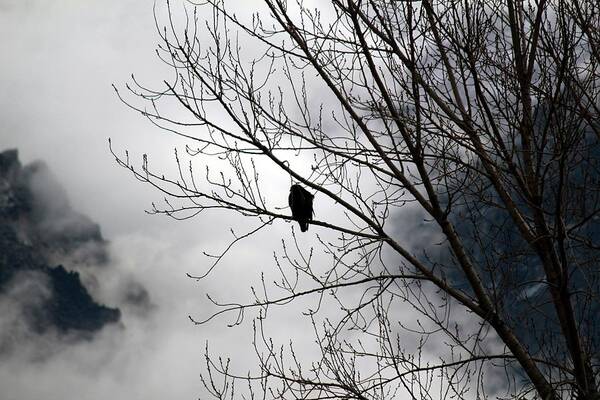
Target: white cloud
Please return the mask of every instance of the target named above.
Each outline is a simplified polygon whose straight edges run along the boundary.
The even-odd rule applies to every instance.
[[[274,278],[273,250],[279,250],[282,236],[289,239],[290,224],[279,221],[254,237],[237,245],[208,279],[196,282],[186,277],[185,273],[199,275],[212,263],[202,252],[223,250],[230,239],[229,226],[244,227],[249,222],[238,215],[212,213],[196,219],[180,222],[144,214],[151,201],[161,199],[154,190],[138,182],[126,171],[117,167],[108,151],[107,138],[112,137],[116,150],[128,149],[137,157],[149,152],[153,164],[162,169],[173,169],[174,136],[161,133],[118,101],[110,85],[124,83],[133,71],[145,82],[161,82],[165,71],[153,54],[156,38],[151,2],[140,0],[81,1],[71,0],[52,1],[34,0],[26,2],[0,0],[0,40],[3,58],[11,62],[0,63],[0,135],[4,147],[19,147],[24,164],[38,158],[45,160],[63,185],[74,207],[100,224],[110,244],[111,265],[93,272],[94,277],[83,275],[95,297],[109,306],[120,306],[123,311],[122,325],[108,326],[92,341],[62,347],[53,358],[35,363],[18,353],[0,364],[0,384],[3,400],[63,399],[72,398],[74,392],[80,400],[194,398],[203,393],[198,376],[204,363],[204,344],[208,339],[215,354],[236,355],[236,369],[243,372],[254,364],[249,323],[229,330],[224,328],[227,316],[203,326],[193,326],[186,316],[201,319],[212,313],[212,306],[206,298],[207,291],[222,300],[247,300],[250,296],[249,285],[260,286],[260,273],[265,272],[268,279]],[[274,336],[286,343],[290,334],[298,336],[307,359],[314,348],[307,319],[296,314],[305,303],[279,313],[269,322]],[[139,313],[126,305],[122,288],[131,282],[140,282],[148,291],[155,307],[150,314]],[[279,188],[288,184],[287,177],[278,177],[270,186],[274,204],[285,206],[288,190],[278,193]],[[316,243],[314,234],[324,231],[312,226],[308,234],[299,237],[301,249],[307,249]],[[315,200],[317,216],[328,215],[327,206],[318,195]],[[58,345],[55,340],[43,345]]]

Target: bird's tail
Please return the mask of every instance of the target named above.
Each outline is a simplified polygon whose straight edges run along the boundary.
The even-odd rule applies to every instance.
[[[300,226],[301,232],[306,232],[308,229],[309,225],[307,221],[298,221]]]

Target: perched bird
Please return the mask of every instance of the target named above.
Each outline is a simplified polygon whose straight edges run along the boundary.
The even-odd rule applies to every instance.
[[[297,183],[291,186],[288,198],[289,205],[294,219],[298,221],[301,231],[304,232],[308,230],[309,223],[312,219],[313,213],[313,198],[314,196]]]

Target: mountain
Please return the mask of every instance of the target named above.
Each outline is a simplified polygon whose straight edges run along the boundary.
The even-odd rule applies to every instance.
[[[20,163],[17,150],[8,150],[0,153],[0,354],[22,335],[40,335],[48,333],[80,339],[90,338],[105,326],[120,321],[121,310],[98,303],[83,285],[78,268],[102,268],[108,263],[108,253],[99,226],[88,218],[72,209],[64,190],[58,183],[44,163],[37,162],[24,166]]]

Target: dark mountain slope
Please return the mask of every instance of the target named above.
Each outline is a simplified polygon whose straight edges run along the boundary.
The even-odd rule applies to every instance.
[[[10,305],[30,333],[41,334],[52,331],[76,337],[88,337],[107,324],[120,321],[120,310],[100,304],[94,300],[83,285],[78,272],[69,271],[70,267],[90,265],[101,266],[106,263],[108,257],[99,227],[88,218],[72,210],[63,189],[56,183],[44,163],[36,163],[23,167],[19,161],[16,149],[0,152],[0,301]],[[0,335],[0,351],[4,346],[8,336],[15,336],[14,332],[4,331]],[[16,324],[12,321],[2,323],[10,327]],[[26,290],[15,290],[15,287],[26,287]]]

